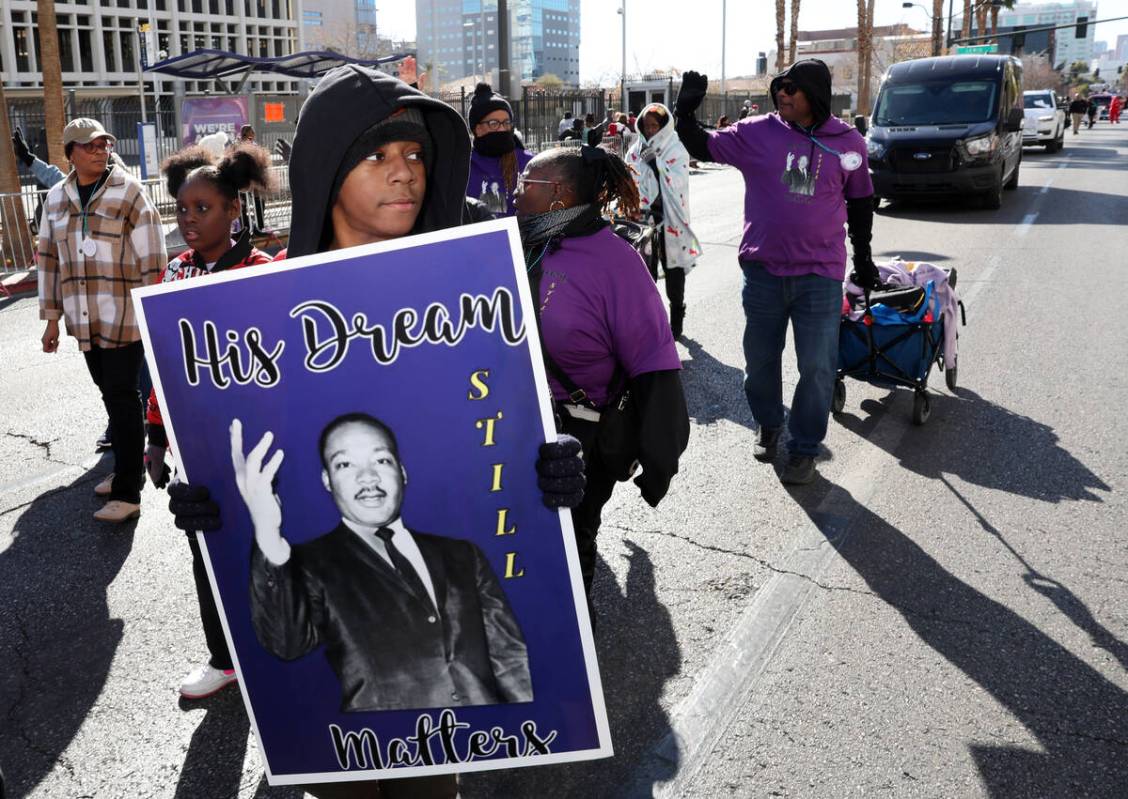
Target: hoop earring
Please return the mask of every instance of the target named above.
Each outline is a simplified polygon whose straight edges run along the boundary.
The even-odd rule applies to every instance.
[[[554,211],[564,210],[566,205],[560,200],[558,199],[553,201],[550,205],[548,210],[551,212]]]

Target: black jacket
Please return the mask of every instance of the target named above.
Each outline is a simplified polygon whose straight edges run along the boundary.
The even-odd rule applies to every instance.
[[[393,568],[343,523],[329,533],[292,547],[290,560],[280,566],[272,565],[255,546],[251,563],[251,617],[259,642],[272,654],[286,660],[298,659],[321,645],[341,685],[341,710],[346,711],[435,708],[533,701],[526,643],[496,576],[481,550],[473,542],[411,532],[429,570],[439,612],[415,595]]]
[[[1084,114],[1088,111],[1089,105],[1088,101],[1083,99],[1074,99],[1069,106],[1069,112],[1072,113]]]
[[[421,111],[434,144],[435,158],[427,179],[427,190],[414,232],[425,232],[458,226],[463,218],[465,191],[469,174],[470,135],[464,121],[454,109],[377,70],[350,64],[329,71],[303,105],[289,165],[293,212],[287,257],[297,257],[327,250],[332,238],[329,202],[336,173],[349,147],[363,132],[401,107],[414,107]]]

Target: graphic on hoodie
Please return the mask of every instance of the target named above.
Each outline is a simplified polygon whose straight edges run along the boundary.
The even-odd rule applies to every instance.
[[[489,181],[483,180],[481,183],[481,191],[478,197],[478,201],[484,205],[495,217],[507,215],[508,211],[507,199],[501,193],[498,181]]]
[[[786,158],[786,164],[779,180],[788,187],[790,193],[813,197],[817,179],[822,163],[822,152],[813,155],[814,163],[812,169],[812,157],[807,154],[798,155],[793,151],[788,151]]]

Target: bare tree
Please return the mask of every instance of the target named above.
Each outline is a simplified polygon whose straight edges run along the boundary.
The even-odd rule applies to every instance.
[[[786,21],[786,0],[776,0],[776,40],[777,52],[775,70],[777,73],[783,70],[784,64],[784,33]]]
[[[1022,56],[1023,70],[1023,87],[1028,90],[1035,89],[1053,89],[1060,92],[1065,82],[1062,75],[1054,69],[1045,53],[1036,53]]]
[[[799,29],[798,28],[798,22],[801,0],[792,0],[791,5],[791,14],[789,56],[789,63],[794,63],[797,55],[797,46]]]
[[[55,3],[47,0],[37,0],[37,4],[40,50],[39,57],[43,76],[45,127],[48,146],[48,160],[66,172],[68,167],[62,140],[63,129],[65,125],[58,32],[56,18]],[[6,139],[0,144],[7,145]]]

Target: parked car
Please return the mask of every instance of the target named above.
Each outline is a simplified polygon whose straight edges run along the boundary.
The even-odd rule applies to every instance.
[[[987,209],[1001,207],[1003,189],[1017,188],[1022,154],[1023,103],[1022,64],[1016,57],[1005,55],[956,55],[909,60],[892,65],[884,76],[869,125],[863,119],[859,129],[867,138],[870,170],[877,200],[921,197],[976,196]]]
[[[1057,152],[1063,148],[1065,131],[1068,126],[1066,113],[1061,109],[1058,97],[1054,91],[1049,89],[1024,91],[1023,95],[1025,116],[1022,141],[1024,146],[1044,145],[1047,152]]]

